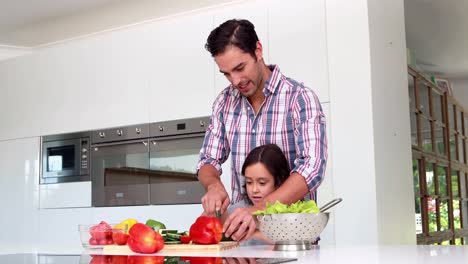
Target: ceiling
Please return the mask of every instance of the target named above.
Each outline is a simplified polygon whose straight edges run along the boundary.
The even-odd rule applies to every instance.
[[[0,0],[0,46],[32,48],[76,37],[133,24],[153,19],[213,6],[220,5],[230,2],[239,2],[243,0]]]
[[[438,75],[455,79],[468,78],[468,17],[466,13],[468,10],[468,0],[405,0],[405,13],[406,37],[407,47],[413,49],[416,57],[416,62],[420,68],[434,75]]]
[[[51,43],[142,21],[209,6],[234,1],[229,0],[84,0],[0,0],[0,46],[32,48]],[[404,0],[405,6],[406,39],[408,47],[414,51],[418,67],[433,75],[438,75],[451,78],[468,78],[468,16],[464,14],[468,9],[468,0]]]

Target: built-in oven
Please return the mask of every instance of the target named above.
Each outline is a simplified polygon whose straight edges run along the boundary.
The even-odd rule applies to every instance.
[[[205,117],[156,123],[93,131],[91,135],[91,156],[92,206],[117,206],[163,204],[177,204],[200,203],[205,190],[199,182],[196,176],[196,166],[209,118]]]
[[[42,167],[40,181],[41,184],[59,183],[63,182],[86,181],[90,181],[89,170],[89,153],[90,139],[89,132],[80,132],[78,133],[74,133],[46,136],[42,137],[41,146],[42,144]]]
[[[198,161],[204,137],[209,120],[209,117],[190,119],[156,123],[151,124],[150,131],[151,136],[150,143],[150,169],[151,173],[150,182],[150,199],[151,204],[179,204],[200,203],[205,190],[198,180],[196,173],[196,165]]]
[[[144,124],[125,127],[100,130],[91,132],[91,153],[92,165],[91,170],[92,192],[92,206],[117,206],[140,205],[147,205],[150,203],[149,192],[149,175],[150,176],[148,155],[149,151],[149,124]]]

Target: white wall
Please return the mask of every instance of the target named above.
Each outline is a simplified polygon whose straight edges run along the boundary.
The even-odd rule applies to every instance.
[[[409,128],[407,95],[405,83],[406,73],[404,27],[402,1],[356,1],[328,0],[326,2],[331,124],[331,154],[333,158],[333,187],[336,194],[343,197],[345,203],[335,211],[335,235],[337,244],[414,244],[416,240],[414,222],[414,206],[411,175],[410,132]]]
[[[452,85],[453,96],[464,109],[468,109],[468,79],[451,79]]]
[[[258,0],[159,20],[43,48],[32,54],[0,64],[0,88],[4,94],[0,99],[0,120],[5,127],[0,132],[0,140],[6,140],[4,144],[16,144],[15,138],[36,138],[40,135],[195,116],[209,114],[212,100],[225,84],[208,53],[203,50],[204,39],[211,28],[230,17],[246,17],[256,24],[270,63],[279,63],[280,68],[291,77],[304,82],[317,92],[327,114],[327,127],[330,159],[325,180],[319,192],[319,205],[334,197],[341,197],[345,200],[335,208],[327,230],[322,238],[322,244],[360,244],[415,243],[413,217],[408,208],[413,206],[411,177],[404,179],[404,175],[411,175],[409,164],[409,121],[403,117],[403,110],[396,112],[388,104],[407,106],[407,102],[398,98],[406,88],[400,87],[402,78],[407,78],[400,63],[405,54],[404,39],[401,34],[401,3],[387,6],[396,12],[395,21],[388,17],[378,19],[381,9],[365,1],[309,0]],[[29,206],[36,209],[39,230],[34,226],[38,239],[24,242],[23,246],[41,249],[53,247],[73,248],[80,247],[76,227],[78,223],[94,223],[103,219],[114,222],[133,216],[141,221],[151,218],[158,219],[177,229],[186,229],[201,211],[201,205],[62,209],[39,209],[34,198]],[[395,44],[388,53],[385,35],[375,34],[380,30],[389,30]],[[0,176],[8,183],[9,174],[0,166]],[[400,168],[396,177],[387,171],[388,167]],[[37,145],[29,144],[28,152],[35,153],[39,151]],[[14,190],[24,194],[24,187],[15,184]],[[388,201],[390,195],[395,205],[405,205],[395,209]],[[404,234],[392,221],[406,227]],[[11,188],[7,185],[0,185],[0,192]],[[9,241],[1,235],[0,246]],[[380,64],[385,65],[389,78],[383,75],[384,70]],[[37,174],[32,188],[38,188]],[[16,212],[14,208],[6,207],[7,212]],[[174,61],[179,66],[172,69]],[[369,28],[369,21],[376,23]],[[405,191],[394,193],[397,188]],[[413,242],[405,236],[413,236]],[[391,154],[385,152],[390,146]]]
[[[377,207],[378,242],[382,244],[416,244],[414,217],[415,213],[414,199],[410,129],[407,73],[404,13],[404,1],[386,0],[368,0],[370,43],[372,95],[372,102],[375,166],[375,179]]]

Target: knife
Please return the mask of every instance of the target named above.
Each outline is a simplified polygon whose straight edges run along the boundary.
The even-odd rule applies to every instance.
[[[220,221],[221,219],[221,211],[220,210],[216,210],[215,213],[215,217],[219,219]]]
[[[222,233],[222,237],[221,241],[235,241],[232,238],[228,237],[226,237],[224,232]],[[215,213],[215,217],[219,219],[221,222],[221,212],[220,210],[216,210]]]

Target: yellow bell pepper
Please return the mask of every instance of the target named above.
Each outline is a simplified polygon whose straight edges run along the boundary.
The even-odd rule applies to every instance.
[[[126,233],[127,235],[130,229],[134,224],[138,223],[138,221],[137,220],[132,218],[127,218],[129,219],[126,219],[119,224],[125,225],[127,226]]]
[[[127,226],[128,225],[124,224],[120,223],[121,224],[115,224],[113,227],[113,229],[121,230],[125,232],[127,232],[128,231]]]

